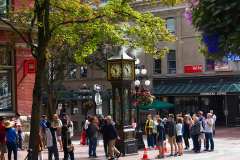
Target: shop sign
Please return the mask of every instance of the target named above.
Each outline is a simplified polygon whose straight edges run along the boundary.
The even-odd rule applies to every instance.
[[[203,66],[201,65],[185,65],[184,68],[184,73],[198,73],[203,72]]]
[[[24,63],[24,75],[29,74],[36,73],[36,60],[32,59],[28,59],[30,60],[25,60]]]
[[[231,71],[232,69],[229,62],[228,63],[228,59],[225,57],[224,56],[223,60],[219,61],[215,61],[215,71],[219,71],[222,72],[227,71]]]
[[[205,96],[219,95],[226,95],[226,92],[206,92],[204,93],[200,93],[200,95]]]
[[[235,61],[240,61],[240,56],[235,54],[230,53],[227,55],[228,61],[237,62]]]

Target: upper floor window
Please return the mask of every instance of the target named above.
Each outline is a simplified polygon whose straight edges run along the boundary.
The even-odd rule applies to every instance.
[[[76,79],[77,77],[77,66],[74,64],[69,64],[67,67],[67,79]]]
[[[161,59],[155,59],[154,62],[154,73],[159,74],[161,74]]]
[[[9,5],[10,0],[0,0],[0,17],[2,15],[6,15],[8,11]]]
[[[12,53],[8,52],[8,50],[7,46],[0,46],[0,65],[11,65],[11,54]]]
[[[169,32],[174,34],[175,32],[176,34],[176,27],[175,22],[175,18],[171,17],[170,17],[166,19],[166,27],[169,31]]]
[[[87,66],[81,66],[80,69],[80,77],[87,77]]]
[[[170,51],[167,55],[167,60],[168,70],[168,74],[176,74],[176,51],[174,50],[170,50]]]

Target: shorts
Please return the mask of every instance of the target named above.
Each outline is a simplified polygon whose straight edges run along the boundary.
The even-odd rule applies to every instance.
[[[171,144],[175,144],[176,142],[176,137],[175,136],[169,137],[168,135],[168,142]]]
[[[7,153],[7,148],[5,143],[0,143],[0,152],[3,153]]]
[[[182,143],[182,136],[181,135],[176,137],[176,142],[178,143]]]
[[[157,142],[157,146],[162,147],[164,147],[164,141],[162,140],[158,140]]]

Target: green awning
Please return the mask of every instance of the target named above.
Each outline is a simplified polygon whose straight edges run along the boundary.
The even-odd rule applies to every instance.
[[[153,94],[158,95],[178,95],[195,94],[214,93],[240,93],[240,83],[177,83],[173,84],[162,84],[155,86],[154,85]]]
[[[167,109],[175,107],[173,106],[175,105],[170,103],[157,100],[154,100],[152,104],[141,106],[140,105],[140,110],[147,110],[156,109],[154,110]]]

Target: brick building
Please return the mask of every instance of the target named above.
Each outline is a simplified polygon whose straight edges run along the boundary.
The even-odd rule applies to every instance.
[[[0,22],[0,115],[8,116],[12,116],[16,113],[20,113],[22,115],[28,116],[31,114],[32,100],[32,93],[34,84],[35,76],[35,62],[32,56],[31,51],[21,39],[17,38],[16,34],[12,31],[10,27],[6,25],[2,22]],[[0,7],[0,16],[6,17],[10,6],[14,9],[18,8],[21,4],[21,0],[12,0],[14,1],[7,0],[3,0]]]

